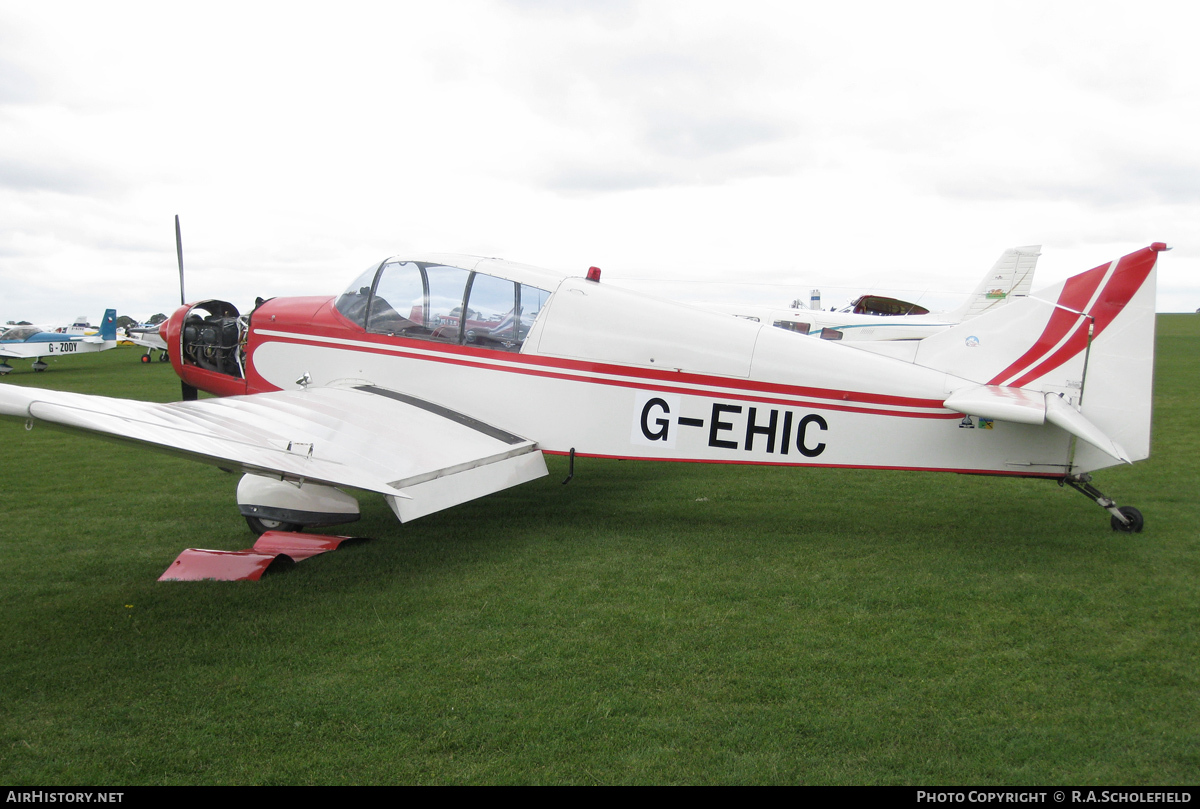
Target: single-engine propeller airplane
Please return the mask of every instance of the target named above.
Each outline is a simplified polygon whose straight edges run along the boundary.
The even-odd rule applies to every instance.
[[[0,414],[148,446],[240,472],[237,505],[254,531],[340,524],[359,519],[358,502],[346,490],[380,493],[402,523],[548,474],[542,453],[576,456],[672,461],[938,471],[1041,478],[1072,486],[1110,512],[1113,530],[1141,531],[1143,517],[1134,507],[1119,507],[1090,484],[1092,471],[1149,457],[1156,264],[1164,243],[1156,243],[915,343],[904,359],[646,296],[601,283],[598,268],[581,278],[490,258],[438,255],[386,259],[370,266],[338,296],[262,300],[245,316],[225,300],[205,300],[178,308],[161,330],[186,401],[161,404],[0,385]],[[219,397],[195,400],[198,389]]]
[[[1033,245],[1007,249],[984,276],[970,296],[957,308],[948,312],[932,313],[917,304],[881,295],[862,295],[840,311],[801,308],[775,309],[747,307],[722,307],[722,311],[829,340],[872,341],[919,340],[1030,294],[1041,245]]]
[[[11,359],[33,359],[32,370],[42,372],[49,366],[41,358],[49,356],[54,357],[107,350],[117,346],[116,313],[114,309],[107,309],[97,334],[86,334],[83,330],[71,331],[76,326],[66,327],[59,331],[43,331],[36,327],[12,327],[0,334],[0,375],[6,375],[14,369],[4,360]]]

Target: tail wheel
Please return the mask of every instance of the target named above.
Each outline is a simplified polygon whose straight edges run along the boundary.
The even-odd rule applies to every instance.
[[[1115,515],[1111,517],[1110,523],[1113,530],[1128,533],[1139,533],[1143,530],[1144,522],[1143,516],[1137,508],[1129,506],[1123,506],[1118,509],[1122,516],[1124,516],[1129,522],[1123,523]]]

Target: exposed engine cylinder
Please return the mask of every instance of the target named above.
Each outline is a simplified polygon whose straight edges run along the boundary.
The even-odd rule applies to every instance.
[[[207,301],[196,305],[188,312],[183,325],[182,344],[184,361],[204,369],[241,379],[243,374],[240,356],[243,325],[235,307],[222,301]]]

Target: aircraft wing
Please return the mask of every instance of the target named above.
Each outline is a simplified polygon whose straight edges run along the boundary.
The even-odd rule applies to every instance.
[[[402,522],[548,474],[535,443],[438,405],[394,391],[365,384],[337,386],[170,403],[151,403],[0,384],[0,415],[50,423],[58,427],[97,434],[118,441],[146,445],[157,450],[248,473],[383,493]]]

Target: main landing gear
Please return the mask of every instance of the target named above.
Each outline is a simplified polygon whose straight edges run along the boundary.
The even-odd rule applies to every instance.
[[[301,531],[303,527],[301,524],[269,519],[263,519],[246,514],[245,519],[251,531],[260,536],[268,531],[273,531],[296,532]]]
[[[1060,480],[1060,486],[1066,484],[1083,494],[1109,512],[1111,516],[1110,523],[1112,530],[1128,533],[1139,533],[1143,530],[1144,520],[1143,516],[1139,510],[1131,506],[1117,507],[1114,501],[1091,485],[1092,476],[1088,474],[1080,474],[1066,477]]]
[[[269,531],[298,532],[307,527],[323,525],[338,525],[359,520],[358,500],[334,487],[303,481],[287,481],[246,473],[239,482],[237,496],[239,509],[251,531],[259,535]]]

